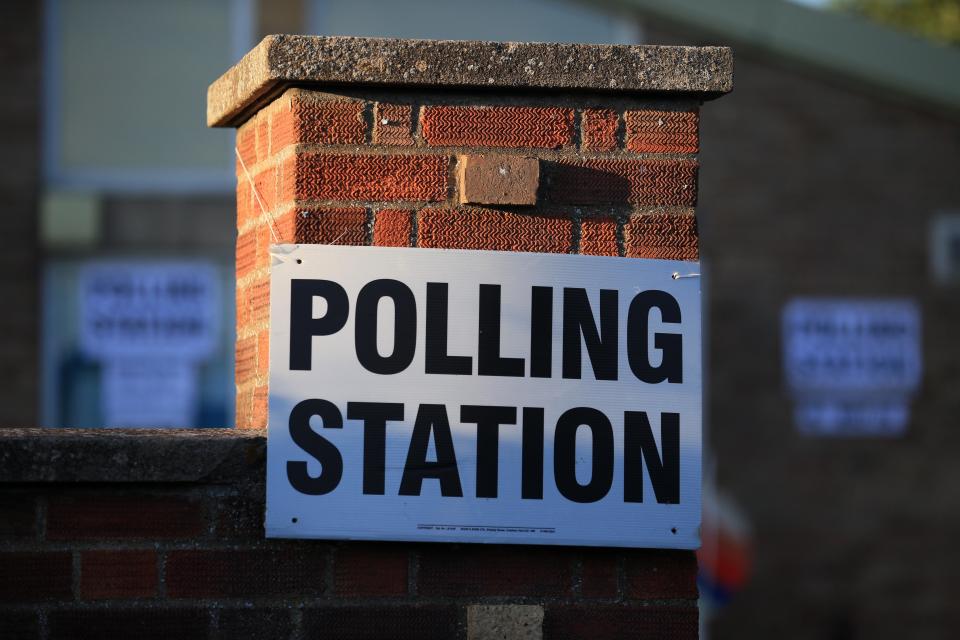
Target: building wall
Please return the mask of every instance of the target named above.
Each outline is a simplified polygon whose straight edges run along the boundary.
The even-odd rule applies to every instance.
[[[922,105],[851,81],[772,59],[736,46],[735,92],[703,109],[700,221],[709,300],[708,440],[715,453],[720,488],[732,493],[754,525],[755,561],[753,580],[716,619],[716,637],[849,638],[947,637],[960,621],[958,610],[960,559],[954,540],[960,527],[955,488],[960,485],[960,431],[956,430],[960,383],[960,291],[934,283],[928,269],[929,220],[940,209],[960,210],[960,120],[922,110]],[[783,305],[794,296],[907,297],[915,300],[922,311],[924,374],[906,437],[891,439],[817,439],[799,435],[792,424],[792,406],[782,376],[780,321]]]
[[[38,46],[40,29],[40,2],[0,2],[0,55],[9,84],[0,103],[0,137],[4,151],[0,159],[0,236],[3,246],[0,256],[0,298],[6,302],[6,309],[0,318],[0,377],[4,382],[0,390],[0,427],[35,423],[38,403],[38,337],[39,255],[36,211],[39,187],[40,59]]]

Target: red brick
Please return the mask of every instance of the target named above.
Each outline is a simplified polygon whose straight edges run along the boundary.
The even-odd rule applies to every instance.
[[[624,230],[625,253],[626,257],[695,261],[699,259],[699,249],[696,216],[687,215],[649,214],[633,216],[626,222]]]
[[[282,242],[308,244],[363,245],[367,242],[367,216],[366,209],[361,207],[347,208],[329,208],[301,207],[289,211],[278,217],[276,221],[278,232]]]
[[[619,123],[619,116],[615,111],[602,109],[587,109],[582,112],[581,119],[581,145],[583,149],[595,151],[609,151],[617,148],[617,131]]]
[[[643,111],[627,111],[625,115],[626,131],[626,145],[628,150],[637,153],[698,153],[698,112]]]
[[[537,158],[504,153],[486,153],[459,155],[458,163],[459,202],[488,205],[516,205],[531,206],[536,204],[540,178],[539,163]]]
[[[252,118],[238,129],[236,135],[236,149],[240,157],[237,161],[237,177],[244,176],[244,165],[248,171],[252,171],[257,162],[256,149],[256,122]]]
[[[335,629],[334,636],[339,640],[369,640],[387,638],[394,640],[445,640],[462,637],[460,609],[453,605],[430,605],[408,604],[393,606],[370,604],[372,605],[331,607],[304,610],[302,623],[305,637],[326,637]]]
[[[374,113],[374,121],[373,140],[374,144],[408,146],[414,145],[413,134],[413,110],[411,105],[376,103]]]
[[[168,596],[172,598],[196,598],[294,596],[320,595],[324,591],[327,547],[311,544],[282,550],[175,550],[168,553],[166,564],[166,582]]]
[[[199,502],[181,497],[174,497],[130,494],[120,495],[89,494],[81,496],[57,496],[50,499],[48,506],[46,537],[51,540],[100,540],[120,538],[154,539],[189,538],[199,536],[204,528],[202,508]]]
[[[260,280],[255,283],[250,284],[246,286],[238,286],[236,289],[237,330],[237,334],[242,329],[252,322],[253,313],[251,297],[251,290],[254,284],[260,284],[264,280]]]
[[[246,429],[259,428],[252,426],[253,390],[253,385],[247,385],[246,387],[237,389],[235,399],[235,428],[240,429]]]
[[[363,102],[355,101],[312,98],[301,92],[292,92],[288,102],[281,98],[270,112],[271,122],[271,140],[270,153],[275,154],[287,146],[294,144],[361,144],[365,141],[366,125],[363,115]]]
[[[296,175],[300,154],[289,156],[282,160],[278,160],[277,198],[279,205],[281,209],[290,205],[296,200],[297,173]]]
[[[237,199],[237,230],[244,229],[249,222],[256,219],[259,215],[259,209],[254,201],[250,182],[244,174],[240,174],[237,179],[236,197]]]
[[[36,508],[35,501],[32,496],[0,493],[0,540],[31,538],[36,535]]]
[[[268,423],[268,385],[264,384],[253,388],[250,425],[251,428],[260,429],[266,428]]]
[[[699,596],[696,582],[697,570],[697,560],[693,551],[654,550],[639,550],[630,552],[626,555],[625,568],[627,597],[634,599],[650,600],[657,599],[677,599],[682,598],[695,599]]]
[[[255,269],[257,260],[256,230],[252,229],[244,233],[239,234],[237,239],[235,257],[236,276],[238,279]]]
[[[39,611],[6,611],[0,615],[0,638],[7,640],[37,640],[40,636]]]
[[[81,554],[81,567],[80,596],[84,599],[133,598],[153,597],[156,593],[158,581],[158,570],[157,555],[154,550],[137,550],[135,551],[86,551]]]
[[[235,427],[241,429],[263,429],[267,427],[268,413],[268,383],[259,384],[247,383],[237,390],[236,400]]]
[[[692,160],[654,160],[592,159],[588,160],[567,160],[541,163],[545,181],[543,192],[547,201],[574,204],[624,204],[654,206],[692,206],[696,203],[697,183],[697,162]]]
[[[268,114],[264,112],[259,112],[255,118],[256,128],[256,148],[258,161],[262,161],[268,158],[270,154],[269,147],[269,121]]]
[[[265,379],[269,371],[269,330],[265,329],[257,334],[257,357],[256,374],[259,380]]]
[[[554,107],[495,106],[488,107],[472,106],[429,106],[423,108],[422,123],[422,134],[428,144],[436,146],[462,146],[518,148],[557,148],[571,144],[573,137],[573,110]]]
[[[334,578],[336,595],[346,597],[404,596],[408,592],[408,555],[405,548],[401,546],[381,544],[383,545],[350,545],[339,548],[336,553]]]
[[[586,598],[616,598],[618,594],[618,554],[612,551],[598,549],[584,551],[582,556],[581,569],[581,595]]]
[[[257,336],[253,335],[245,338],[238,338],[235,345],[235,383],[239,386],[252,379],[256,373],[257,365],[257,350],[258,346],[257,341]]]
[[[265,321],[269,319],[270,300],[270,284],[269,277],[250,283],[245,287],[246,293],[245,300],[248,306],[245,311],[249,313],[247,320],[252,324],[257,324]]]
[[[271,262],[269,253],[271,244],[276,243],[281,243],[286,241],[282,233],[280,226],[280,221],[283,215],[277,215],[275,211],[271,216],[268,223],[258,225],[257,230],[258,261],[257,268],[268,267]]]
[[[597,216],[595,217],[584,217],[581,222],[580,253],[588,255],[613,256],[619,256],[616,236],[617,222],[615,218],[608,216]]]
[[[9,603],[72,598],[72,554],[67,552],[31,553],[0,553],[0,602]]]
[[[238,285],[235,289],[235,302],[236,324],[237,333],[240,333],[242,328],[249,324],[250,310],[250,304],[248,300],[248,292],[246,288]]]
[[[281,193],[278,184],[278,166],[271,162],[270,165],[256,173],[253,178],[253,199],[251,215],[255,218],[259,217],[262,212],[271,212],[282,202]]]
[[[683,640],[696,640],[699,636],[698,611],[695,604],[688,607],[670,606],[581,605],[557,604],[545,606],[543,629],[543,640],[582,638],[602,638],[606,640],[660,639]]]
[[[560,253],[570,252],[572,245],[572,220],[564,215],[524,214],[486,209],[470,208],[466,209],[423,209],[418,213],[417,230],[417,246],[432,248],[454,248],[463,249]]]
[[[412,229],[412,212],[408,210],[396,209],[385,209],[378,211],[375,215],[373,244],[377,246],[405,247],[410,245]]]
[[[265,268],[269,265],[269,247],[273,239],[273,233],[270,226],[266,224],[262,224],[249,229],[238,236],[236,250],[236,278],[241,278],[254,271]]]
[[[133,608],[120,609],[53,610],[48,614],[49,640],[74,640],[116,638],[127,638],[137,640],[182,640],[207,639],[209,631],[209,613],[204,609],[197,608],[157,609]]]
[[[447,198],[449,157],[442,155],[411,154],[407,155],[357,155],[301,154],[296,156],[293,194],[297,200],[373,201],[377,202],[400,201],[439,201]]]
[[[217,540],[262,540],[264,535],[265,500],[261,497],[253,497],[244,495],[223,497],[217,500],[216,535]]]
[[[560,551],[549,549],[513,547],[464,547],[433,547],[424,549],[419,560],[418,593],[423,596],[468,597],[488,596],[563,597],[572,593],[572,559]]]
[[[242,429],[265,429],[268,421],[268,386],[266,382],[258,385],[254,381],[245,384],[237,390],[236,401],[236,427]]]

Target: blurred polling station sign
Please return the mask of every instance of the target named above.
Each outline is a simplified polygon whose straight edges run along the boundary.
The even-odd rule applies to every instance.
[[[87,355],[97,358],[140,357],[159,356],[196,361],[207,357],[215,348],[219,335],[220,307],[220,287],[215,267],[209,263],[191,261],[165,262],[121,261],[103,261],[86,265],[79,276],[80,302],[80,347]]]
[[[277,244],[272,249],[269,417],[266,532],[269,537],[691,548],[699,546],[701,461],[701,309],[697,263],[505,252]]]
[[[901,299],[830,299],[798,298],[788,303],[783,312],[784,363],[786,380],[795,402],[795,422],[800,431],[814,435],[894,436],[902,434],[909,423],[910,402],[920,383],[922,372],[920,311],[912,301]]]
[[[191,426],[199,405],[197,366],[212,354],[219,340],[221,309],[220,283],[216,267],[210,263],[198,261],[128,261],[96,261],[85,266],[78,276],[79,302],[79,345],[84,354],[101,362],[101,409],[104,423],[110,426],[142,427]]]

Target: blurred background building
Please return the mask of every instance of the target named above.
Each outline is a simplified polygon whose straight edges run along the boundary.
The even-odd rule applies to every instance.
[[[730,44],[736,53],[735,91],[703,113],[700,223],[708,326],[707,437],[714,456],[705,476],[741,505],[753,551],[750,582],[712,619],[715,637],[799,638],[952,637],[960,626],[960,557],[952,540],[960,529],[960,343],[960,53],[955,45],[960,2],[839,2],[863,10],[858,14],[827,9],[828,1],[698,0],[412,0],[390,3],[371,0],[14,0],[0,3],[0,58],[8,78],[0,109],[1,298],[6,306],[0,320],[0,425],[115,426],[143,423],[206,427],[232,424],[234,195],[233,132],[204,128],[205,87],[265,33],[669,44]],[[835,309],[809,321],[831,330],[876,324],[862,304],[893,300],[912,319],[893,324],[917,344],[913,378],[897,391],[902,414],[839,409],[804,420],[786,346],[793,330],[783,314],[790,304],[812,304],[826,297]],[[103,325],[103,314],[191,331],[155,340],[140,353]],[[747,560],[740,555],[706,586],[720,599],[741,582]],[[936,42],[871,22],[864,15],[890,19],[945,42]],[[146,319],[128,311],[152,305],[173,311]],[[903,4],[928,11],[903,15]]]

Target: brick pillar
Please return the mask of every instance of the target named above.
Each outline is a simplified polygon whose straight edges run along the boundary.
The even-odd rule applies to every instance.
[[[638,258],[697,260],[699,253],[696,217],[699,107],[703,101],[731,90],[731,52],[723,48],[524,44],[410,41],[271,35],[210,87],[208,98],[208,124],[237,127],[237,428],[260,429],[266,427],[269,362],[269,248],[270,242],[427,247],[590,254]],[[540,612],[543,631],[582,628],[584,637],[616,637],[621,631],[651,629],[652,616],[685,637],[696,636],[696,566],[692,552],[592,551],[558,557],[552,552],[470,546],[453,554],[441,545],[420,552],[415,593],[428,598],[510,596],[523,600],[551,598],[566,605]],[[343,578],[363,593],[376,595],[391,573],[379,574],[374,557]],[[677,601],[667,607],[642,610],[647,600]],[[512,182],[497,177],[508,173],[518,178]],[[478,608],[471,615],[478,620],[486,614]]]

